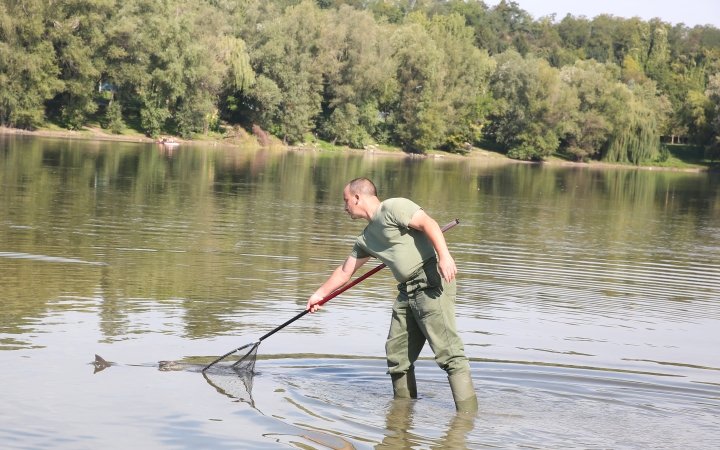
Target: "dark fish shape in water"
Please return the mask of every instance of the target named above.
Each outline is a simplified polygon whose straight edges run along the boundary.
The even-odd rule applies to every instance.
[[[93,364],[95,368],[94,373],[97,373],[112,365],[113,364],[106,361],[106,360],[99,356],[100,355],[95,354],[95,359],[93,363],[91,364]]]

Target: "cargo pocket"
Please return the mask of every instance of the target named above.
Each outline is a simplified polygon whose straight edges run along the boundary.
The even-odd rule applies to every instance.
[[[441,299],[442,295],[438,289],[429,289],[422,291],[415,299],[415,308],[419,317],[424,320],[434,315],[440,316],[442,312],[441,303]]]

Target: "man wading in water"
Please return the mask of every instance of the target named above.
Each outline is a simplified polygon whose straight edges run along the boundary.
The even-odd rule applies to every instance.
[[[436,363],[447,372],[455,403],[459,411],[477,411],[477,400],[462,342],[456,331],[454,307],[456,292],[456,265],[448,250],[443,234],[437,223],[412,201],[402,198],[394,198],[379,202],[375,185],[368,178],[359,178],[350,182],[343,191],[345,210],[354,219],[364,219],[370,222],[358,237],[349,257],[309,299],[306,308],[314,313],[321,308],[317,303],[350,280],[355,271],[372,257],[376,257],[388,266],[397,280],[399,293],[394,303],[391,324],[386,346],[387,361],[396,398],[417,398],[414,364],[427,339],[435,355]]]

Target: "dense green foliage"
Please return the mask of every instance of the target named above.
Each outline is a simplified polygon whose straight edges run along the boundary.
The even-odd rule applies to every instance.
[[[412,2],[371,0],[365,2],[273,0],[73,0],[42,2],[38,0],[0,0],[0,125],[32,129],[51,119],[75,130],[94,120],[117,134],[133,122],[150,136],[172,131],[186,137],[219,129],[220,119],[249,128],[254,124],[293,144],[310,131],[331,142],[358,148],[373,142],[395,144],[415,153],[437,148],[458,152],[481,139],[496,140],[513,158],[542,159],[561,149],[579,160],[592,158],[637,163],[662,157],[661,139],[704,145],[711,156],[720,154],[720,30],[712,26],[693,27],[603,15],[590,19],[570,15],[558,21],[554,16],[534,19],[512,1],[489,7],[482,1],[462,0]]]

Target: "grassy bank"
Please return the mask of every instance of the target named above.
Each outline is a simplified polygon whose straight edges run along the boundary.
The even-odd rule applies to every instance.
[[[667,145],[670,154],[667,160],[663,162],[653,162],[649,165],[656,167],[670,168],[687,169],[692,168],[711,169],[720,167],[720,160],[716,159],[714,162],[706,157],[705,147],[697,146],[677,144],[672,145]]]
[[[608,163],[600,161],[591,161],[587,163],[577,163],[574,155],[568,153],[556,152],[543,163],[552,165],[556,164],[586,166],[641,168],[659,168],[665,170],[703,171],[720,169],[720,161],[713,162],[705,157],[704,147],[688,145],[675,144],[668,145],[669,155],[665,161],[649,161],[639,166],[629,163]],[[431,150],[425,153],[429,156],[439,157],[504,160],[508,162],[519,162],[507,157],[497,144],[487,141],[480,143],[481,147],[474,147],[471,151],[463,153],[451,153],[441,150]],[[312,133],[306,133],[303,141],[290,147],[295,150],[310,150],[330,152],[351,152],[364,151],[357,149],[352,149],[347,146],[339,146],[318,138],[316,141]],[[380,144],[370,144],[365,148],[373,153],[407,155],[401,148]]]
[[[610,163],[599,161],[589,161],[588,165],[629,167],[654,168],[660,168],[666,170],[711,171],[720,169],[720,160],[713,161],[706,157],[705,147],[698,146],[679,144],[667,144],[668,154],[664,161],[656,160],[647,161],[639,166],[631,163]],[[577,163],[574,155],[560,151],[558,151],[548,158],[548,163],[565,164],[585,164],[583,163]]]
[[[85,125],[79,130],[70,130],[64,126],[61,117],[49,115],[44,123],[32,131],[19,130],[6,128],[3,132],[30,134],[44,136],[78,138],[139,142],[154,142],[155,139],[148,137],[143,130],[139,116],[133,114],[129,114],[123,117],[124,128],[117,132],[113,132],[107,128],[106,120],[99,114],[90,115]],[[196,133],[185,139],[178,137],[176,128],[168,123],[162,130],[161,136],[172,137],[177,141],[184,143],[209,143],[217,145],[248,146],[258,146],[257,139],[239,126],[221,125],[219,131],[209,131],[207,135]],[[280,142],[272,137],[272,144],[276,145]]]
[[[591,161],[587,163],[577,163],[573,155],[557,151],[542,164],[580,166],[638,168],[657,168],[663,170],[698,171],[720,171],[720,161],[707,159],[704,147],[688,145],[675,144],[667,146],[669,154],[665,161],[649,161],[640,166],[628,163],[607,163],[599,161]],[[154,142],[140,130],[139,122],[127,121],[127,127],[120,133],[115,134],[104,128],[100,121],[91,121],[79,131],[70,130],[49,119],[43,126],[33,131],[20,130],[9,128],[0,128],[0,133],[12,133],[54,137],[124,141],[133,142]],[[186,140],[175,137],[180,143],[202,143],[243,147],[259,147],[258,141],[255,136],[238,126],[223,125],[219,132],[212,131],[205,135],[199,133]],[[291,150],[332,152],[336,153],[359,152],[367,151],[372,153],[405,156],[411,155],[398,147],[381,144],[368,144],[365,149],[353,149],[347,146],[335,145],[318,137],[317,141],[312,133],[306,133],[302,142],[286,147]],[[496,146],[491,143],[481,143],[482,148],[475,147],[471,150],[462,154],[436,150],[427,151],[426,155],[432,157],[483,159],[511,162],[525,162],[509,158]],[[273,146],[284,146],[280,139],[270,137]],[[172,136],[171,129],[165,136]]]

